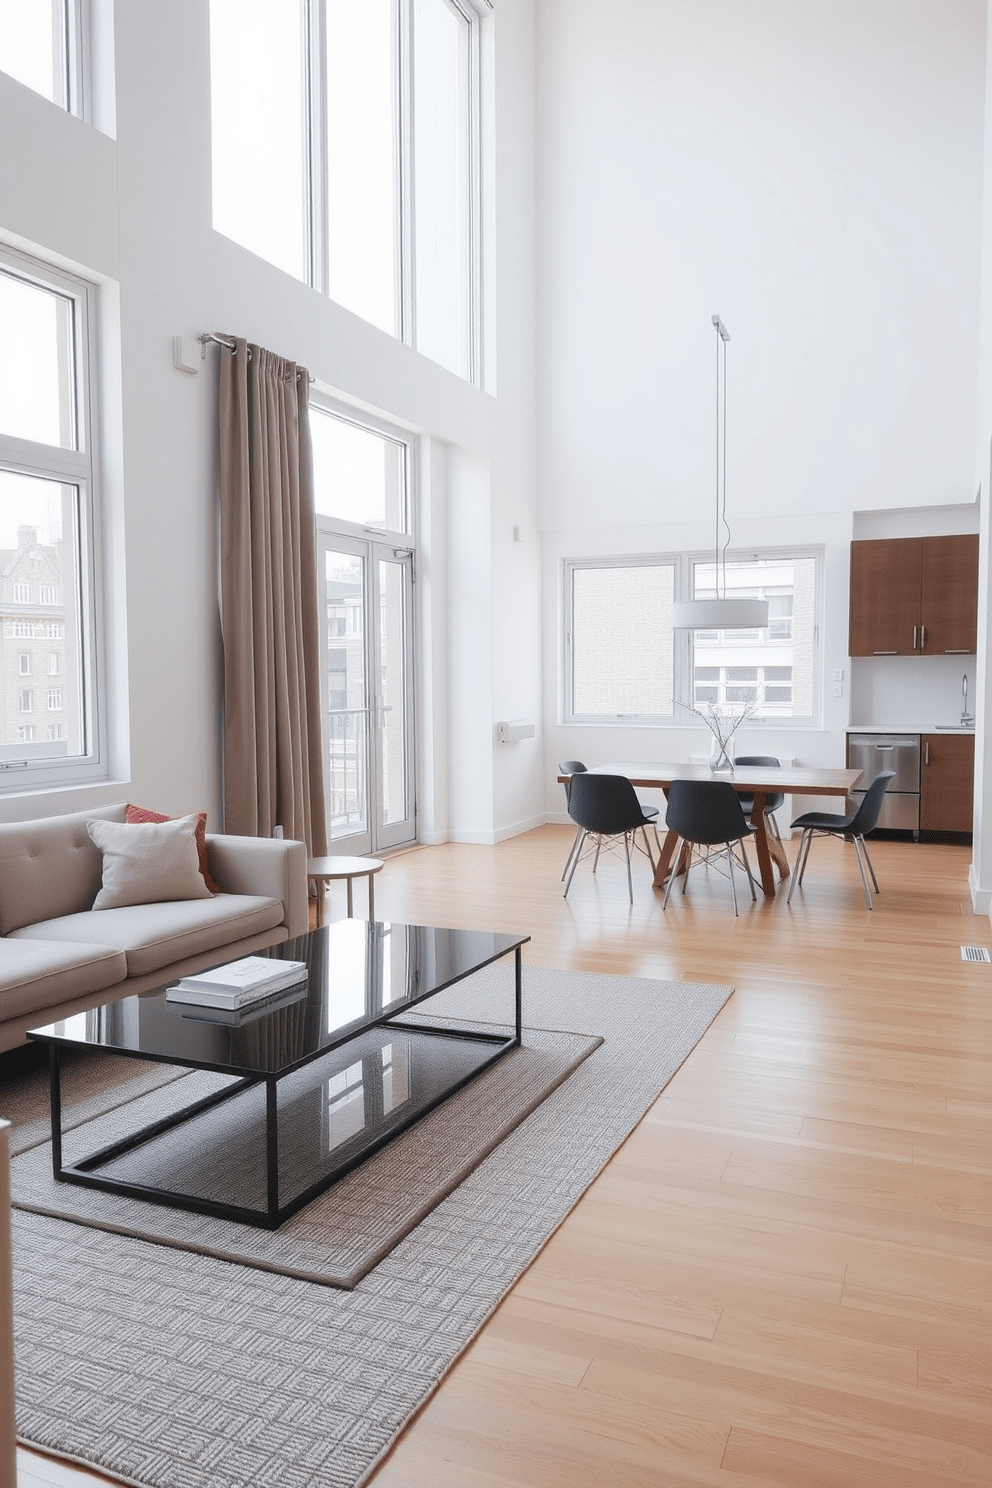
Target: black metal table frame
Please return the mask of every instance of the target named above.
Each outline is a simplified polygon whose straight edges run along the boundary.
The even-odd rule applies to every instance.
[[[455,985],[462,977],[431,990],[391,1015],[385,1014],[276,1072],[249,1075],[75,1162],[63,1164],[61,1106],[61,1041],[48,1038],[53,1179],[273,1230],[325,1190],[490,1067],[522,1041],[522,940],[514,950],[514,1033],[510,1036],[453,1026],[435,1027],[401,1021],[400,1014]],[[364,1147],[284,1205],[279,1203],[278,1146],[278,1083],[288,1075],[317,1061],[375,1028],[387,1026],[432,1039],[456,1038],[494,1045],[493,1054],[476,1068],[445,1087],[437,1096],[369,1142]],[[180,1194],[153,1186],[101,1176],[91,1170],[138,1147],[264,1081],[266,1088],[266,1210],[244,1207],[196,1195]],[[147,1051],[105,1050],[123,1055],[191,1069],[229,1071],[207,1063],[188,1065],[175,1058],[159,1058]],[[504,957],[507,951],[473,968],[466,976]]]

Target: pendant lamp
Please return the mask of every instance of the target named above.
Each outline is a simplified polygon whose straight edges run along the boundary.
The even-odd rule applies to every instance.
[[[729,596],[726,592],[726,551],[730,541],[730,530],[726,515],[726,409],[728,332],[718,315],[712,315],[712,323],[717,333],[716,426],[716,477],[714,563],[716,596],[673,603],[671,611],[672,623],[674,629],[717,629],[760,628],[768,626],[769,606],[766,600]],[[722,549],[720,544],[721,524],[726,534]]]

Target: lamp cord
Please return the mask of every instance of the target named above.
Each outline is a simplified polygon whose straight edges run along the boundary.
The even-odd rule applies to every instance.
[[[713,323],[717,333],[716,364],[716,509],[714,555],[715,565],[714,579],[716,598],[721,599],[726,597],[726,556],[731,534],[726,514],[727,406],[727,343],[729,337],[725,332],[718,316],[713,316]],[[726,534],[722,547],[720,540],[721,521]]]

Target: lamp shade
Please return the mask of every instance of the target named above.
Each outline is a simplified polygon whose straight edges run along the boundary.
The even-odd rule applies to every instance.
[[[742,597],[725,597],[693,600],[673,603],[671,610],[672,626],[676,629],[713,629],[764,628],[769,624],[769,606],[766,600]]]

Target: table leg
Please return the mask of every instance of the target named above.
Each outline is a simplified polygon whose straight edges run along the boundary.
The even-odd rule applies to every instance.
[[[278,1133],[277,1120],[278,1108],[277,1081],[269,1076],[266,1080],[266,1157],[267,1207],[269,1219],[274,1222],[278,1216],[279,1202],[278,1169]]]
[[[54,1041],[49,1044],[50,1111],[53,1176],[58,1179],[62,1166],[61,1080],[60,1063],[60,1045]]]
[[[353,880],[351,876],[348,876],[346,881],[347,885],[347,918],[353,917]]]
[[[522,969],[521,946],[516,946],[515,951],[515,1043],[520,1046],[522,1040]]]
[[[672,870],[672,860],[679,835],[669,828],[661,846],[653,880],[653,887],[660,889],[664,887],[670,870]]]
[[[784,879],[790,873],[787,857],[777,841],[768,834],[765,813],[768,792],[755,791],[751,822],[756,828],[754,841],[763,891],[767,897],[774,898],[776,893],[774,868],[773,864],[778,866],[780,877]]]
[[[374,874],[368,873],[368,918],[370,922],[375,921],[374,902]]]

